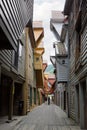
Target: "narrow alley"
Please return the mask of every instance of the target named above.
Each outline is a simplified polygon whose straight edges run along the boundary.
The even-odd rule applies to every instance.
[[[29,114],[13,127],[12,126],[13,125],[9,125],[11,126],[9,129],[10,130],[81,130],[77,124],[71,119],[69,119],[64,111],[63,111],[57,106],[53,104],[47,105],[49,104],[45,103],[37,107],[30,112],[29,113]],[[2,128],[2,130],[6,130],[4,129]]]
[[[0,50],[0,130],[87,130],[87,0],[0,0]]]

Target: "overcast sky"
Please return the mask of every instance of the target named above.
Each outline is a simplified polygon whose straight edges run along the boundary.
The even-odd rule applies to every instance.
[[[35,21],[42,20],[43,22],[44,32],[44,36],[43,40],[44,42],[45,52],[43,56],[44,61],[45,60],[47,60],[48,64],[52,63],[50,61],[50,55],[55,55],[54,52],[53,46],[53,42],[57,41],[56,40],[53,34],[50,30],[50,25],[51,11],[54,10],[59,11],[63,11],[64,7],[65,0],[34,0],[34,15],[33,20]]]

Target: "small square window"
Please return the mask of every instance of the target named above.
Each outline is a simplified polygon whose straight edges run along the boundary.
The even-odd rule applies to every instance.
[[[21,44],[19,44],[19,57],[22,57],[22,49],[23,49]]]
[[[36,61],[39,61],[39,58],[37,56]]]
[[[62,60],[62,64],[65,64],[65,60]]]

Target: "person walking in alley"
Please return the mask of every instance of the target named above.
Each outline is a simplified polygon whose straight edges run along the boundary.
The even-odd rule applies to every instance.
[[[50,105],[50,97],[48,97],[48,105]]]

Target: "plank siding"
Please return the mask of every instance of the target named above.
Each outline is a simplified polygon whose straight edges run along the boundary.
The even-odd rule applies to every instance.
[[[20,37],[22,32],[23,32],[24,27],[25,27],[30,20],[32,23],[33,12],[33,2],[32,0],[26,1],[14,0],[16,1],[9,0],[11,1],[4,0],[6,1],[2,0],[1,1],[1,14],[0,23],[1,27],[5,34],[8,38],[12,45],[15,50],[17,50],[17,46],[18,44],[17,42]]]
[[[81,47],[81,53],[82,65],[85,66],[83,65],[87,64],[87,23],[86,26],[81,37],[81,44],[82,42]]]
[[[68,62],[67,58],[61,57],[63,58],[57,58],[58,63],[57,64],[57,78],[58,82],[67,82],[68,80],[68,72],[67,68],[68,66]],[[62,60],[65,60],[65,63],[63,65]]]
[[[72,7],[69,17],[69,24],[68,28],[69,36],[70,52],[70,60],[69,58],[70,65],[69,78],[70,76],[69,83],[69,89],[70,95],[69,99],[70,97],[69,102],[70,114],[70,118],[71,116],[74,120],[76,115],[75,114],[75,86],[78,82],[79,84],[80,79],[87,73],[87,23],[85,23],[87,9],[86,7],[87,3],[86,0],[84,1],[82,0],[82,10],[81,14],[82,12],[81,18],[81,20],[82,18],[81,23],[82,21],[81,26],[82,24],[81,29],[82,27],[81,34],[81,46],[80,57],[78,58],[80,58],[81,68],[80,66],[77,72],[76,71],[75,61],[76,55],[76,35],[75,24],[77,19],[76,18],[75,16],[74,18],[74,14],[77,13],[73,11],[75,11],[74,8],[75,8],[73,4],[74,2],[72,3],[71,7]]]
[[[2,65],[4,65],[9,67],[9,70],[12,66],[13,68],[16,66],[13,66],[13,61],[15,57],[13,59],[13,51],[14,50],[17,51],[19,47],[19,43],[18,41],[21,37],[23,31],[26,26],[29,22],[30,21],[32,22],[33,14],[33,0],[27,0],[29,1],[22,0],[24,1],[16,0],[1,0],[0,5],[1,5],[1,9],[0,12],[1,10],[0,25],[0,29],[2,28],[3,31],[5,35],[9,41],[9,44],[11,44],[13,48],[14,49],[12,50],[6,50],[5,48],[2,50],[0,50],[0,63],[1,61]],[[24,76],[24,71],[23,73],[24,67],[24,59],[21,61],[19,57],[18,61],[19,59],[18,67],[20,68],[14,68],[16,69],[20,72],[18,73]],[[24,54],[25,52],[25,48],[23,45],[23,52]],[[20,69],[23,68],[22,72],[21,73]],[[25,57],[23,53],[23,59]],[[30,23],[30,27],[31,25],[32,23]],[[5,42],[1,43],[4,44],[4,43]]]
[[[87,1],[85,0],[84,1],[82,0],[82,25],[83,27],[84,23],[87,23],[86,21],[87,19]],[[84,18],[84,16],[85,16],[85,17]]]
[[[9,68],[12,64],[12,54],[10,50],[4,50],[0,51],[0,61],[3,65],[3,63],[7,65]]]

